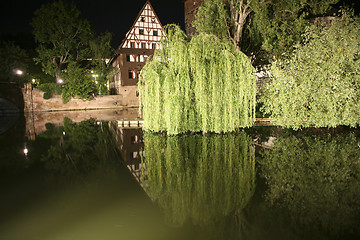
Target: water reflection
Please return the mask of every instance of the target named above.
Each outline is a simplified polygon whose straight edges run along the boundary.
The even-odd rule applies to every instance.
[[[301,133],[278,136],[272,149],[264,151],[261,162],[261,172],[267,180],[268,188],[265,195],[270,205],[278,210],[285,226],[290,227],[301,236],[306,236],[314,239],[314,233],[325,233],[330,238],[358,236],[360,232],[360,160],[359,136],[352,133],[339,133],[332,136],[327,132],[322,131],[318,134]]]
[[[47,125],[47,131],[39,135],[37,139],[43,139],[52,142],[46,153],[42,155],[40,159],[44,164],[46,169],[50,170],[58,175],[66,176],[69,178],[80,178],[103,166],[109,166],[109,161],[116,161],[117,156],[115,148],[116,144],[108,130],[108,126],[97,125],[90,120],[74,124],[68,119],[64,118],[64,126],[55,128],[53,125]]]
[[[46,125],[47,130],[37,135],[35,139],[27,141],[27,160],[24,160],[24,156],[17,161],[5,161],[0,166],[0,200],[0,239],[144,239],[157,239],[160,233],[164,236],[168,236],[166,228],[162,227],[156,209],[120,162],[120,157],[117,152],[114,138],[109,130],[109,125],[105,123],[97,123],[93,120],[88,120],[76,124],[66,119],[63,126]],[[23,142],[19,141],[19,149],[23,149]],[[19,150],[19,157],[23,153]]]
[[[219,136],[202,136],[198,135],[184,136],[165,136],[148,133],[144,135],[144,141],[146,174],[142,176],[146,183],[146,191],[162,208],[168,222],[174,225],[181,226],[188,220],[199,226],[213,225],[231,214],[240,216],[242,211],[254,193],[255,185],[255,158],[252,140],[243,132],[238,134]]]
[[[141,178],[142,173],[145,166],[141,161],[141,155],[143,155],[143,133],[141,128],[136,128],[120,126],[118,122],[114,121],[115,122],[111,122],[112,130],[114,134],[116,141],[117,145],[117,149],[119,150],[123,162],[127,167],[130,172],[135,178],[141,186],[143,186]]]
[[[201,239],[357,239],[360,235],[360,132],[356,130],[309,131],[290,132],[279,128],[253,128],[236,134],[203,136],[195,135],[172,137],[147,133],[143,135],[141,128],[129,128],[114,122],[101,122],[100,119],[75,122],[68,119],[62,122],[51,114],[48,125],[45,114],[43,120],[37,123],[31,136],[23,129],[30,124],[23,120],[14,126],[21,126],[1,135],[0,182],[0,239]],[[28,150],[26,158],[23,151],[25,146]]]

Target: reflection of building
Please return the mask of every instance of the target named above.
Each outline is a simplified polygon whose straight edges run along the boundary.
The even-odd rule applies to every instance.
[[[184,3],[185,24],[185,30],[187,35],[190,36],[194,34],[196,30],[195,29],[192,25],[192,23],[195,19],[195,16],[200,5],[203,0],[185,0]]]
[[[118,148],[122,157],[122,160],[132,174],[141,185],[141,174],[145,171],[145,167],[141,160],[141,156],[144,154],[143,151],[144,145],[142,135],[143,137],[142,129],[140,128],[124,127],[116,121],[113,128],[115,132],[115,136]]]
[[[119,94],[128,99],[129,105],[138,105],[138,97],[137,86],[139,74],[147,59],[154,51],[157,48],[160,41],[164,34],[162,25],[149,1],[147,1],[139,13],[135,21],[130,29],[127,33],[125,38],[122,43],[116,51],[117,57],[113,60],[112,65],[118,71],[110,83],[110,88],[114,90],[116,94]]]

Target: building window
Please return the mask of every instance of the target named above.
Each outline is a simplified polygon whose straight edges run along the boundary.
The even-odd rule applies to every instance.
[[[130,79],[134,79],[135,78],[134,74],[135,75],[133,70],[129,70],[128,73],[129,80]]]
[[[152,43],[152,49],[155,49],[156,47],[156,43]]]
[[[128,54],[126,54],[126,61],[129,62],[130,62],[130,55]]]
[[[145,17],[141,17],[140,21],[143,22],[145,22]]]
[[[135,48],[135,43],[133,42],[131,42],[130,45],[131,48]]]
[[[146,44],[145,43],[141,43],[141,48],[145,49],[146,48]]]
[[[139,29],[139,33],[140,35],[144,35],[144,29]]]
[[[158,31],[156,30],[153,31],[153,36],[158,36]]]
[[[139,97],[139,93],[140,92],[136,91],[136,97]]]

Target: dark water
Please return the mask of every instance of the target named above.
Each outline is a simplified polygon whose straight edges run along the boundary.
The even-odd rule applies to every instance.
[[[29,136],[25,128],[25,119],[20,117],[9,130],[0,136],[0,239],[57,239],[241,239],[360,239],[360,130],[346,128],[305,130],[296,132],[272,127],[256,127],[228,135],[193,135],[173,137],[147,133],[143,134],[141,129],[119,127],[117,122],[98,122],[91,120],[75,123],[65,118],[63,126],[46,125],[46,130]]]

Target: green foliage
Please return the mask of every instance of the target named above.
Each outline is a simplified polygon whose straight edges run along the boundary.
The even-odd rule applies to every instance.
[[[43,83],[38,86],[39,89],[44,92],[43,98],[45,99],[49,99],[50,98],[55,94],[56,94],[60,95],[62,92],[62,87],[59,85],[55,83]]]
[[[312,126],[319,127],[333,127],[339,125],[346,125],[355,126],[360,120],[360,44],[360,20],[345,13],[342,17],[333,22],[329,27],[316,28],[315,26],[307,29],[304,38],[305,45],[299,45],[288,60],[278,61],[273,64],[271,71],[273,78],[265,87],[261,101],[264,103],[263,110],[277,120],[278,125],[295,128]]]
[[[36,40],[39,45],[37,49],[38,55],[36,61],[41,64],[45,73],[58,77],[62,70],[66,69],[66,65],[71,62],[79,62],[87,59],[90,55],[89,41],[93,38],[94,33],[92,32],[89,22],[82,17],[80,12],[74,4],[69,4],[63,1],[59,1],[46,4],[34,12],[35,16],[32,21],[33,31]]]
[[[336,3],[340,0],[314,0],[310,1],[306,0],[283,0],[279,1],[273,1],[269,4],[261,4],[253,5],[255,15],[253,19],[256,27],[261,34],[262,38],[262,48],[267,52],[269,61],[271,56],[278,58],[283,54],[292,53],[294,45],[300,42],[302,38],[301,36],[304,32],[306,27],[312,24],[309,19],[315,16],[320,16],[327,13],[327,12],[331,7],[331,5]]]
[[[229,9],[227,9],[226,4],[221,0],[209,0],[203,2],[199,8],[193,25],[199,33],[203,33],[214,34],[220,38],[231,37],[227,34],[229,34],[231,26],[226,23],[230,22],[230,16]]]
[[[189,40],[177,25],[168,25],[165,29],[168,37],[163,40],[160,49],[156,50],[151,61],[147,63],[143,69],[139,84],[144,122],[143,129],[157,132],[166,130],[168,134],[183,133],[187,131],[222,132],[229,132],[241,127],[251,126],[255,113],[255,100],[256,90],[254,70],[246,56],[242,52],[237,52],[232,44],[227,41],[223,41],[213,35],[200,34]]]
[[[309,25],[311,18],[326,15],[339,0],[275,0],[271,1],[263,0],[207,0],[202,3],[198,10],[195,20],[193,24],[199,33],[203,32],[216,35],[222,38],[231,39],[236,47],[240,49],[249,56],[256,56],[254,60],[258,63],[268,63],[274,57],[280,57],[282,54],[292,52],[293,46],[301,40],[301,35],[305,32],[305,27]]]
[[[113,136],[111,136],[108,125],[98,126],[91,120],[85,121],[75,124],[68,119],[64,118],[64,126],[56,128],[52,127],[47,128],[47,131],[38,136],[39,140],[43,139],[54,142],[41,157],[41,161],[45,164],[45,167],[53,172],[58,176],[61,175],[64,177],[72,179],[76,179],[85,177],[107,163],[117,159],[116,146]]]
[[[29,68],[29,64],[30,60],[28,55],[26,51],[15,44],[14,42],[2,41],[0,44],[0,81],[19,82],[25,82],[29,80],[27,74],[27,69]],[[18,69],[22,70],[25,74],[21,76],[16,75],[16,70]]]
[[[146,190],[150,197],[158,202],[170,224],[181,226],[188,220],[201,227],[214,223],[223,218],[236,212],[240,212],[247,204],[255,191],[255,156],[251,138],[242,132],[238,134],[231,134],[222,136],[216,135],[204,137],[199,135],[183,136],[165,136],[149,133],[144,134],[144,150],[146,154],[144,161],[146,168]]]
[[[339,134],[333,137],[327,134],[323,136],[290,136],[284,135],[276,139],[273,149],[264,151],[263,158],[260,162],[262,175],[267,179],[268,188],[266,198],[271,208],[280,208],[284,219],[288,219],[284,224],[288,227],[294,228],[302,235],[307,232],[325,232],[335,236],[340,235],[335,239],[344,239],[340,237],[343,232],[360,234],[358,227],[360,212],[360,157],[359,138],[354,134]],[[312,233],[311,238],[318,239]]]
[[[90,46],[93,55],[91,64],[93,65],[94,72],[97,76],[96,78],[98,91],[96,92],[103,94],[107,94],[107,84],[109,80],[113,77],[115,72],[112,66],[110,60],[107,64],[106,59],[110,59],[112,54],[112,48],[110,44],[111,42],[112,36],[110,33],[106,33],[91,41],[90,42]]]
[[[201,33],[213,34],[222,39],[230,40],[236,49],[245,52],[250,46],[252,47],[257,44],[256,41],[245,41],[253,38],[249,35],[255,33],[247,27],[250,23],[249,19],[252,12],[251,6],[262,1],[256,0],[206,0],[208,1],[203,1],[198,10],[193,24],[198,32]],[[243,37],[245,32],[248,36]],[[251,55],[251,49],[248,53]]]
[[[66,78],[66,82],[63,88],[62,95],[63,102],[65,103],[69,101],[71,97],[76,97],[89,100],[93,94],[95,94],[97,90],[96,85],[88,75],[87,77],[87,72],[85,69],[78,66],[74,64],[69,64],[67,73]]]

